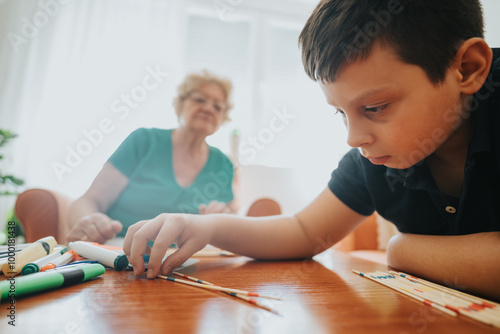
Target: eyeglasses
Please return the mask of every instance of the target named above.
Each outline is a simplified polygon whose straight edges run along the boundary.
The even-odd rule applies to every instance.
[[[197,91],[193,91],[186,97],[189,99],[193,102],[200,105],[206,105],[210,100],[212,103],[212,105],[214,109],[218,112],[224,112],[228,109],[228,105],[225,102],[212,99],[202,93]]]

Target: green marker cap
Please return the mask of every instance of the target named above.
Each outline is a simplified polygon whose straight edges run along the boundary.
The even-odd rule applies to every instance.
[[[40,269],[38,265],[34,263],[28,263],[23,267],[21,271],[21,275],[26,275],[38,272],[40,271]]]
[[[127,267],[129,263],[128,259],[125,254],[121,254],[115,258],[114,265],[115,270],[119,270],[117,271],[123,270]]]
[[[81,281],[83,282],[95,277],[96,277],[105,273],[105,267],[100,264],[96,263],[94,264],[88,264],[78,267],[83,270],[84,274],[84,279]]]
[[[63,254],[70,250],[70,248],[68,247],[66,247],[58,251],[61,253],[62,254]]]

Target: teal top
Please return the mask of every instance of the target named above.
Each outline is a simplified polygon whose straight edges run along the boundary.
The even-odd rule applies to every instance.
[[[152,128],[139,128],[129,135],[108,160],[113,165],[128,178],[129,184],[106,213],[110,218],[120,221],[124,227],[118,236],[124,236],[129,226],[141,220],[151,219],[162,213],[199,213],[199,204],[207,204],[213,200],[228,203],[233,200],[232,184],[234,173],[233,165],[228,158],[219,149],[209,146],[209,155],[205,165],[192,184],[184,188],[177,183],[173,168],[171,130]]]

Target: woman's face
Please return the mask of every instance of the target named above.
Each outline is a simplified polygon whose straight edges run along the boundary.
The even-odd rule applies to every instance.
[[[220,126],[226,114],[227,110],[226,97],[221,87],[214,83],[207,83],[202,85],[195,90],[189,93],[182,103],[179,118],[181,127],[185,127],[193,131],[195,131],[206,136],[213,134]]]

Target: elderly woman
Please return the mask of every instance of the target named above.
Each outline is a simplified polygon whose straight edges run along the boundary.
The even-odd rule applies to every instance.
[[[178,213],[231,213],[236,211],[232,187],[234,173],[232,162],[219,150],[206,144],[206,137],[215,133],[222,123],[229,120],[228,113],[232,106],[230,102],[232,86],[228,80],[221,79],[205,71],[201,73],[188,75],[178,87],[178,95],[173,102],[180,125],[175,129],[140,128],[129,135],[104,165],[87,192],[73,203],[69,210],[69,231],[68,240],[88,240],[102,243],[116,236],[124,236],[128,227],[138,221],[152,218],[163,212]]]

